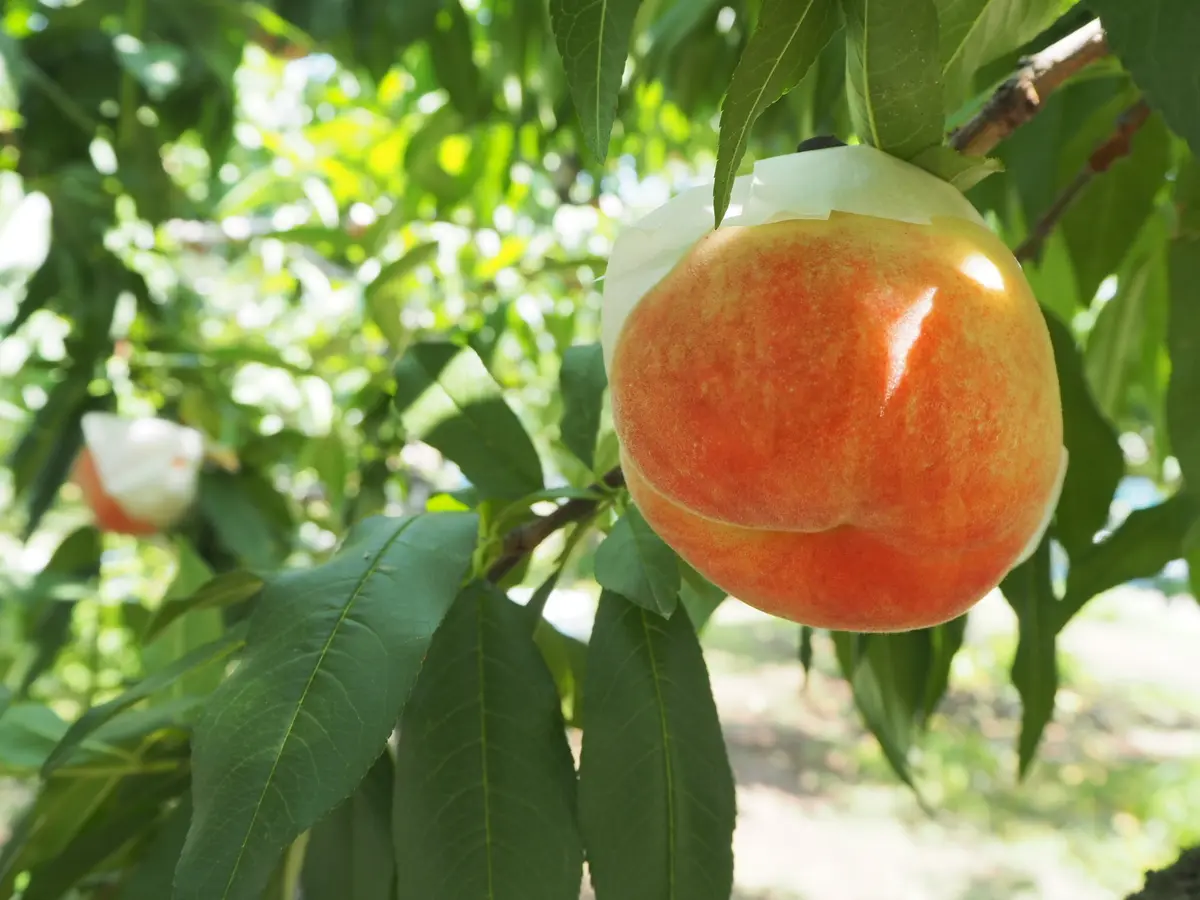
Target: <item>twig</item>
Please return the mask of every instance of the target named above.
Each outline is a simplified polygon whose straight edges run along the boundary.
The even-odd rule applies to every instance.
[[[490,567],[487,574],[488,580],[494,583],[499,581],[507,574],[527,555],[535,549],[554,532],[573,522],[584,519],[596,510],[602,500],[577,498],[568,501],[547,515],[539,517],[512,530],[505,537],[501,555]],[[622,487],[625,482],[621,467],[615,467],[604,475],[601,481],[591,486],[592,490],[602,492]]]
[[[950,145],[968,154],[983,155],[1040,111],[1044,98],[1076,73],[1108,53],[1108,48],[1098,19],[1030,58],[1017,73],[1000,87],[979,113],[951,136]],[[574,499],[563,504],[553,512],[518,527],[506,535],[501,554],[488,570],[487,578],[497,583],[554,532],[595,512],[601,501],[597,499]],[[1117,134],[1091,156],[1088,167],[1095,167],[1089,178],[1128,150],[1128,140],[1145,119],[1130,115],[1145,104],[1140,104],[1122,117],[1122,125]],[[592,488],[598,491],[624,486],[624,474],[617,466]],[[1067,197],[1049,222],[1037,225],[1050,230],[1072,199]],[[1106,147],[1114,152],[1122,135],[1125,143],[1123,153],[1112,152],[1100,168]],[[1026,254],[1036,252],[1036,244],[1024,250]]]
[[[1108,45],[1099,20],[1095,20],[1029,58],[1017,72],[998,88],[979,113],[950,136],[950,145],[969,155],[985,155],[1014,131],[1038,113],[1048,95],[1085,67],[1108,54]]]
[[[1129,154],[1133,137],[1150,116],[1150,109],[1145,100],[1141,100],[1119,116],[1114,133],[1095,149],[1077,175],[1059,195],[1023,241],[1014,251],[1014,256],[1022,262],[1037,261],[1040,256],[1044,243],[1072,204],[1097,175],[1105,171],[1116,161]]]

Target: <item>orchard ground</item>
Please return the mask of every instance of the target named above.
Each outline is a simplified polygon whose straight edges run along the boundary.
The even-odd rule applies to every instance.
[[[796,628],[729,600],[706,630],[704,643],[738,785],[739,821],[735,840],[737,900],[1116,900],[1141,887],[1143,871],[1173,861],[1180,843],[1200,841],[1200,669],[1193,651],[1200,636],[1200,605],[1188,594],[1168,598],[1154,588],[1125,586],[1095,599],[1061,636],[1062,686],[1040,758],[1024,784],[1016,784],[1014,747],[1020,716],[1019,702],[1006,674],[1015,648],[1015,617],[997,591],[972,611],[965,650],[955,660],[952,685],[916,763],[919,784],[936,814],[928,817],[889,771],[873,739],[861,729],[845,682],[836,676],[832,647],[817,636],[815,669],[807,686],[796,658]],[[591,616],[588,594],[563,593],[547,612],[563,629],[577,631]]]

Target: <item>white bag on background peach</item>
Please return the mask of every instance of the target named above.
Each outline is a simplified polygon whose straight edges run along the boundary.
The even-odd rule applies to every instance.
[[[205,438],[198,430],[167,420],[151,417],[130,418],[108,413],[87,413],[82,420],[84,445],[75,464],[71,479],[82,489],[85,501],[93,512],[96,526],[103,531],[142,536],[163,532],[181,519],[196,498],[200,469],[205,456]]]

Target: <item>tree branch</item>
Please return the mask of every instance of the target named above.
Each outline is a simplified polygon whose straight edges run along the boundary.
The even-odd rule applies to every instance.
[[[534,519],[510,531],[505,537],[501,556],[488,568],[487,579],[494,583],[498,582],[554,532],[574,522],[583,520],[596,511],[602,500],[577,498],[567,501],[551,513]],[[590,489],[601,493],[624,486],[625,482],[624,475],[620,467],[615,467],[604,475],[600,482],[593,484]]]
[[[977,115],[953,133],[950,138],[950,145],[968,155],[986,155],[1020,126],[1034,117],[1041,109],[1047,96],[1088,65],[1106,56],[1109,48],[1099,20],[1095,20],[1029,58],[1017,72],[1001,85]]]
[[[951,146],[968,154],[983,155],[1039,112],[1046,96],[1087,65],[1107,55],[1108,48],[1098,19],[1030,58],[1017,73],[1000,87],[978,114],[950,137]],[[593,514],[599,506],[600,499],[573,499],[563,504],[553,512],[519,526],[506,535],[501,554],[488,570],[487,578],[497,583],[554,532]],[[622,470],[617,466],[591,487],[598,491],[621,487],[625,484]],[[1067,198],[1051,221],[1038,224],[1050,231],[1072,198]],[[1125,153],[1128,149],[1128,138],[1141,125],[1139,121],[1126,135]],[[1094,165],[1103,150],[1102,146],[1092,156],[1088,165]],[[1024,251],[1035,252],[1037,244]],[[1108,163],[1122,154],[1114,154]]]
[[[1105,171],[1116,161],[1129,154],[1133,137],[1146,121],[1151,111],[1145,100],[1141,100],[1119,116],[1114,133],[1095,149],[1077,175],[1060,194],[1024,240],[1014,251],[1014,255],[1020,262],[1037,261],[1044,245],[1058,223],[1073,203],[1097,175]]]

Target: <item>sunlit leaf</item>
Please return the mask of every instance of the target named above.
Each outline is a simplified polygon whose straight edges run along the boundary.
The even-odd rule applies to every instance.
[[[846,31],[848,97],[856,131],[864,142],[905,159],[943,141],[944,125],[937,11],[932,0],[842,0]]]
[[[718,160],[714,188],[715,221],[719,225],[727,209],[734,179],[746,150],[753,125],[764,110],[790,90],[802,79],[833,35],[838,23],[838,0],[766,0],[754,31],[743,52],[722,106]],[[691,4],[679,3],[683,8]]]
[[[466,478],[488,497],[514,500],[543,488],[542,464],[527,431],[504,399],[500,388],[473,349],[440,342],[422,342],[412,346],[395,367],[396,385],[395,404],[408,435],[434,447],[459,466]]]
[[[941,66],[947,93],[947,102],[951,109],[963,101],[970,89],[971,78],[980,67],[1003,54],[1020,47],[1037,36],[1059,16],[1062,0],[936,0],[941,39]]]
[[[636,16],[643,0],[550,0],[550,14],[557,45],[565,67],[570,91],[588,147],[596,158],[603,162],[607,155],[609,140],[616,114],[617,102]]]

